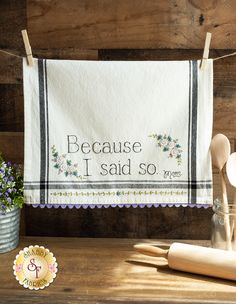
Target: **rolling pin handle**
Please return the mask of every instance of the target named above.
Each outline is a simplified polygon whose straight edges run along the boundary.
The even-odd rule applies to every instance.
[[[168,250],[165,250],[158,247],[152,245],[138,244],[136,245],[134,245],[135,250],[136,250],[140,253],[144,254],[145,255],[157,257],[162,257],[166,259],[168,259]]]

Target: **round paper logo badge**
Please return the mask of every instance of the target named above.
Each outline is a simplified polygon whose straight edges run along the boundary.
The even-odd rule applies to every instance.
[[[42,289],[48,286],[53,281],[56,276],[57,270],[57,266],[56,259],[50,251],[42,246],[36,246],[31,246],[27,247],[20,251],[15,260],[13,268],[15,277],[19,282],[22,285],[26,288],[38,290],[38,289]]]

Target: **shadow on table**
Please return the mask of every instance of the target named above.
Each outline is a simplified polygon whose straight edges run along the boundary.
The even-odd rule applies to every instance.
[[[157,269],[157,272],[166,274],[171,275],[175,275],[179,277],[192,279],[200,281],[204,281],[207,283],[215,283],[229,286],[233,286],[236,287],[236,282],[229,280],[211,277],[198,274],[184,272],[176,270],[169,268],[168,264],[163,265],[159,265],[149,262],[139,260],[135,260],[131,259],[133,260],[126,260],[127,263],[140,266],[155,268]]]

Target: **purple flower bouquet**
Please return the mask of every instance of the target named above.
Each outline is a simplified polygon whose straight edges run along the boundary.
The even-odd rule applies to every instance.
[[[12,165],[11,162],[6,163],[2,157],[1,155],[0,158],[0,213],[4,214],[5,213],[10,210],[16,208],[20,208],[22,207],[24,202],[23,191],[23,176],[22,171],[19,166],[15,165]]]

